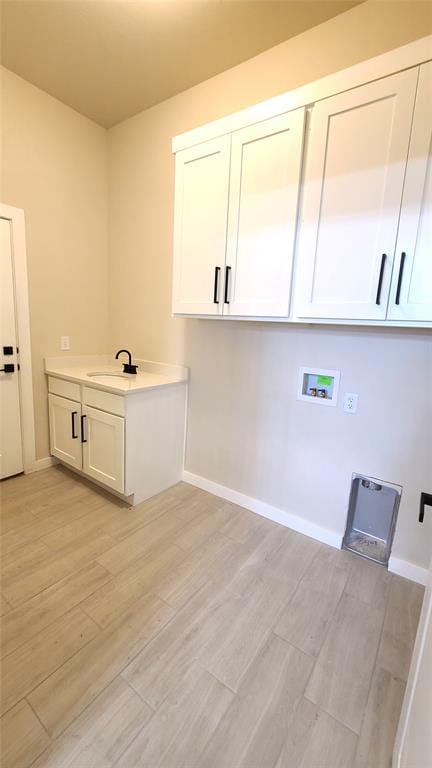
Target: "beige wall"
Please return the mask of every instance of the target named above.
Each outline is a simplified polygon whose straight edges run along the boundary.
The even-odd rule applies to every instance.
[[[1,202],[21,208],[25,210],[36,430],[36,454],[38,458],[49,456],[46,384],[43,372],[43,356],[59,354],[60,335],[70,335],[71,353],[104,352],[107,347],[108,306],[107,243],[107,174],[106,131],[89,120],[7,70],[2,69],[2,145]]]
[[[110,309],[110,338],[112,348],[128,345],[136,355],[191,365],[191,379],[186,467],[190,471],[338,531],[343,530],[351,471],[365,472],[405,486],[394,550],[396,555],[426,566],[429,557],[427,536],[432,534],[431,520],[423,529],[416,522],[419,489],[427,490],[432,471],[426,426],[432,418],[430,397],[423,383],[431,380],[431,338],[424,332],[326,328],[322,329],[256,323],[185,320],[171,318],[171,288],[174,167],[170,138],[181,132],[403,44],[432,32],[431,5],[423,2],[368,2],[268,51],[113,128],[109,131]],[[320,409],[295,401],[295,387],[299,365],[315,365],[342,370],[341,390],[360,392],[358,415],[347,416],[339,409]],[[416,395],[407,397],[411,384]]]

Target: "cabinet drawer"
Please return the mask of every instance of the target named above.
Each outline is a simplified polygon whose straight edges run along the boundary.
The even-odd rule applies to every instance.
[[[79,402],[81,401],[80,386],[79,384],[56,378],[49,376],[48,379],[48,388],[50,393],[72,400]]]
[[[83,394],[83,403],[104,411],[121,416],[125,416],[125,401],[123,397],[115,394],[88,387],[84,387]]]

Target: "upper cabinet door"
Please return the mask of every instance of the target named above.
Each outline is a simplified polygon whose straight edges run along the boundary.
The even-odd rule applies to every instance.
[[[318,102],[313,108],[308,142],[305,191],[299,247],[296,292],[296,313],[297,317],[348,319],[385,319],[388,300],[418,73],[415,68]]]
[[[401,212],[394,270],[390,296],[388,318],[394,320],[432,321],[432,159],[431,155],[432,133],[432,62],[420,67],[419,79]]]
[[[176,154],[176,164],[174,243],[173,313],[215,315],[220,314],[222,307],[222,281],[225,262],[230,158],[230,136],[224,136]]]
[[[232,137],[227,252],[222,314],[242,316],[287,316],[289,311],[292,268],[302,151],[305,110],[302,108],[235,132]]]

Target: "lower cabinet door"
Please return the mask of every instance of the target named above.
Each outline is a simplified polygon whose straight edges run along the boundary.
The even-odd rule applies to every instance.
[[[82,469],[82,450],[80,436],[81,404],[53,394],[49,394],[49,412],[50,442],[51,454],[63,462],[68,464],[78,469]]]
[[[88,406],[83,406],[82,411],[83,471],[89,476],[110,487],[122,493],[124,492],[124,418],[116,416]]]

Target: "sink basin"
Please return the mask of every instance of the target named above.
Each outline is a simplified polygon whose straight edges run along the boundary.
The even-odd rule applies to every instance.
[[[127,379],[132,377],[128,374],[123,373],[119,372],[89,372],[91,373],[87,373],[87,376],[91,378],[99,378],[103,377],[104,379],[113,377],[116,378],[120,378]]]

